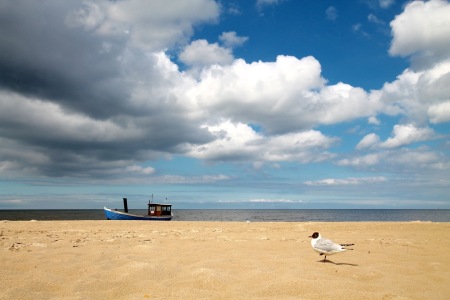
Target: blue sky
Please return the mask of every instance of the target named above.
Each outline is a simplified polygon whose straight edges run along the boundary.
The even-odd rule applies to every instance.
[[[130,208],[142,208],[153,193],[156,200],[168,201],[180,208],[450,208],[450,17],[450,2],[441,0],[421,1],[376,0],[340,1],[249,0],[245,1],[180,0],[162,1],[125,0],[121,1],[0,1],[0,209],[69,208],[97,208],[120,205],[122,197],[128,197]]]

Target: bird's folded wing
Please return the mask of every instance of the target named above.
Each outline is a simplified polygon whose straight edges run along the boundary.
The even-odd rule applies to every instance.
[[[315,247],[321,250],[329,252],[339,250],[341,250],[341,246],[332,242],[331,240],[325,239],[321,239],[316,242]]]

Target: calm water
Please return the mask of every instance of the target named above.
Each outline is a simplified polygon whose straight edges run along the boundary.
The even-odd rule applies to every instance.
[[[233,209],[229,210],[223,209],[193,210],[181,209],[179,210],[173,209],[174,216],[173,221],[231,221],[240,222],[244,221],[259,222],[305,222],[312,221],[335,222],[341,222],[348,221],[352,222],[371,221],[419,221],[450,222],[450,210],[427,210],[419,209],[415,210],[401,209],[396,210],[388,209],[373,209],[367,210],[353,209],[331,210],[314,209],[308,210],[298,210],[294,209],[286,210],[259,210]],[[103,210],[0,210],[0,220],[70,220],[105,220]],[[145,214],[147,210],[130,210],[129,213],[141,214]]]

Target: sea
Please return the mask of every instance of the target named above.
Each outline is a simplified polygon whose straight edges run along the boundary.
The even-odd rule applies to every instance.
[[[174,216],[172,221],[178,221],[247,222],[357,222],[403,222],[413,221],[450,222],[450,209],[288,209],[284,210],[260,209],[175,209],[173,211]],[[102,209],[69,209],[65,210],[0,210],[0,220],[18,221],[43,220],[105,220],[105,216]],[[138,210],[130,209],[128,213],[141,214],[146,214],[147,210]]]

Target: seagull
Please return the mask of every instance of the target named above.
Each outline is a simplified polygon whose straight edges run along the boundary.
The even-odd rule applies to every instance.
[[[320,255],[325,255],[324,262],[326,261],[326,257],[327,255],[331,255],[348,250],[354,250],[349,248],[344,248],[349,246],[353,246],[355,244],[337,244],[328,239],[322,238],[319,232],[315,232],[310,236],[308,237],[312,238],[311,242],[311,245],[316,252],[320,253]]]

